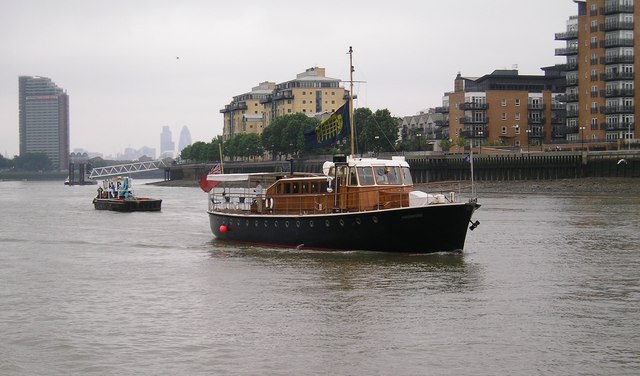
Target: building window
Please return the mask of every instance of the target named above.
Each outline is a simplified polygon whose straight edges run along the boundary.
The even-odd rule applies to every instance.
[[[520,99],[515,99],[515,106],[520,106],[521,104],[521,103]]]
[[[502,126],[501,129],[501,133],[502,135],[506,135],[507,133],[507,128],[506,126]]]
[[[302,104],[306,104],[306,100],[302,100]]]
[[[507,114],[503,112],[501,115],[501,120],[507,120]]]
[[[520,128],[518,124],[514,125],[515,130],[515,134],[518,135],[520,134]]]
[[[506,107],[507,105],[507,101],[506,99],[502,99],[501,101],[501,105],[502,107]]]
[[[516,113],[515,116],[515,120],[518,121],[519,121],[521,116],[520,113]]]

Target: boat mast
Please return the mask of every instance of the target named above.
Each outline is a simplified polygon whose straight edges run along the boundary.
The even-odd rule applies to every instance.
[[[352,58],[353,50],[351,45],[348,52],[350,61],[350,76],[349,107],[349,112],[350,134],[350,142],[351,156],[355,156],[355,126],[354,122],[353,99],[353,76],[354,68]]]

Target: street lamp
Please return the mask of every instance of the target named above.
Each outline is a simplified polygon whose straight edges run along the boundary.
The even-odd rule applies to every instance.
[[[581,150],[584,151],[584,133],[585,127],[583,126],[581,127],[579,127],[581,134]]]
[[[526,131],[527,135],[527,151],[529,155],[530,153],[530,136],[532,131],[531,129],[527,129]]]
[[[482,147],[484,132],[482,131],[478,131],[477,134],[480,138],[479,144],[480,150],[479,154],[482,154]]]
[[[420,133],[418,133],[415,135],[417,139],[418,148],[417,146],[417,151],[420,151],[421,149],[421,138],[422,134]]]

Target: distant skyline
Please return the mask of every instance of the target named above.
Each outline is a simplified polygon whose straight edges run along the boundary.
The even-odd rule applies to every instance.
[[[348,47],[354,48],[354,79],[365,82],[356,84],[357,106],[375,109],[388,108],[395,117],[411,115],[427,108],[441,105],[442,94],[453,89],[453,80],[458,72],[466,76],[481,76],[496,70],[517,66],[521,74],[542,74],[541,67],[564,63],[564,57],[554,56],[555,48],[565,47],[563,42],[554,40],[554,33],[565,31],[568,18],[577,14],[577,5],[571,0],[496,0],[485,2],[462,0],[447,2],[431,0],[403,1],[392,5],[386,1],[346,2],[330,0],[318,4],[286,0],[268,3],[251,0],[239,3],[216,1],[115,1],[73,0],[62,2],[42,0],[3,1],[0,5],[0,41],[4,50],[0,81],[0,154],[10,158],[18,153],[18,77],[23,74],[49,77],[68,92],[70,112],[70,146],[113,156],[127,148],[153,147],[160,151],[158,135],[163,126],[170,126],[176,135],[184,124],[189,127],[193,141],[208,141],[222,133],[223,115],[218,111],[231,101],[233,96],[245,93],[262,81],[284,82],[311,66],[325,67],[327,76],[349,80]]]

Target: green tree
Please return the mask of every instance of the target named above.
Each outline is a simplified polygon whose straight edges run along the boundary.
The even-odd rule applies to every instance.
[[[13,161],[4,157],[5,156],[0,155],[0,169],[5,169],[9,168],[13,165]]]
[[[377,152],[396,151],[396,142],[398,135],[398,123],[397,119],[393,117],[387,109],[378,110],[374,113],[368,108],[358,108],[354,114],[354,120],[357,131],[357,151],[363,153],[373,151]]]
[[[295,113],[281,116],[277,118],[267,127],[263,131],[261,137],[263,147],[272,153],[273,159],[277,156],[290,155],[298,154],[305,149],[304,131],[315,127],[320,123],[317,119],[309,117],[302,113]]]
[[[45,153],[26,153],[22,155],[15,158],[15,168],[30,171],[48,171],[52,169],[52,163],[49,158]]]

